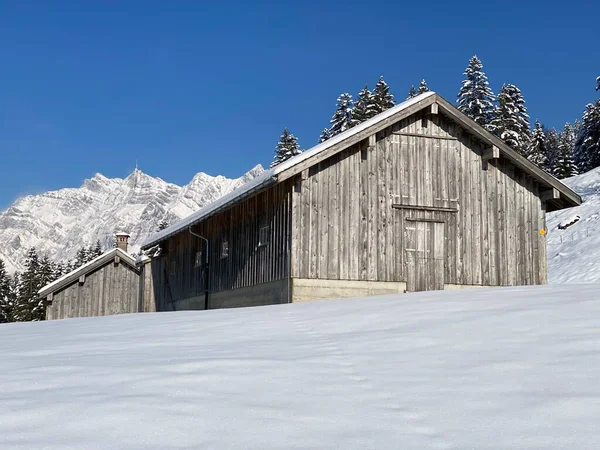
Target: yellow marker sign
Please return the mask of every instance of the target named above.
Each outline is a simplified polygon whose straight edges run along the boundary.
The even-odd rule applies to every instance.
[[[547,234],[547,231],[544,229],[540,229],[539,232],[539,234],[543,236]]]

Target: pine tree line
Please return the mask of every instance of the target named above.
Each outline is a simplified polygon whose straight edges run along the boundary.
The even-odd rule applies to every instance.
[[[473,54],[464,72],[465,78],[462,83],[456,100],[458,108],[477,123],[497,136],[513,149],[540,167],[558,178],[566,178],[600,166],[600,98],[593,104],[587,105],[581,121],[576,121],[572,124],[566,123],[562,131],[545,128],[543,124],[536,120],[532,129],[524,98],[520,90],[516,85],[508,83],[503,84],[497,98],[491,89],[481,61],[477,56]],[[330,122],[330,127],[323,129],[319,141],[322,142],[363,122],[394,105],[394,98],[387,84],[381,76],[373,91],[366,86],[359,92],[355,102],[349,93],[343,93],[338,98],[335,111]],[[407,100],[429,91],[427,83],[423,78],[417,89],[414,85],[410,87]],[[596,90],[600,88],[599,80]]]
[[[98,240],[96,244],[80,248],[77,252],[75,260],[66,262],[52,262],[46,255],[40,256],[34,246],[28,252],[23,265],[24,269],[22,273],[17,272],[13,276],[9,276],[4,262],[0,259],[0,323],[23,321],[32,321],[45,320],[45,306],[43,300],[38,298],[38,293],[41,288],[100,256],[104,252]]]

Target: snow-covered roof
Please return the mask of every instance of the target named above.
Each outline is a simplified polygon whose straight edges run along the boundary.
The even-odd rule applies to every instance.
[[[325,150],[366,129],[429,97],[436,94],[431,91],[405,101],[352,128],[333,137],[266,171],[262,174],[232,192],[209,204],[187,217],[156,233],[143,242],[141,247],[145,249],[154,245],[178,233],[182,230],[204,219],[231,204],[269,185],[277,183],[277,175]]]
[[[570,201],[580,205],[581,201],[579,196],[559,181],[518,154],[499,139],[474,122],[433,91],[429,91],[407,100],[379,114],[368,120],[333,137],[266,171],[261,175],[226,195],[202,208],[189,216],[154,234],[142,243],[142,249],[147,249],[241,200],[279,181],[279,175],[345,141],[349,141],[366,130],[373,133],[378,131],[377,126],[381,128],[389,125],[387,119],[406,111],[414,105],[421,104],[415,112],[434,103],[440,104],[446,112],[451,113],[451,118],[457,119],[483,138],[499,148],[503,155],[509,158],[513,163],[562,192],[567,194]]]
[[[39,298],[49,295],[79,279],[81,276],[91,272],[96,269],[105,265],[109,262],[113,261],[115,257],[119,257],[121,261],[136,269],[136,260],[130,255],[118,248],[114,248],[97,257],[91,261],[65,275],[53,282],[48,284],[38,291]]]

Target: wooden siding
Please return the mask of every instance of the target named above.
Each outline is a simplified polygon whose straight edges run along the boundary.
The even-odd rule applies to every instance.
[[[430,220],[444,224],[443,277],[445,283],[467,285],[513,285],[546,283],[546,242],[539,230],[545,228],[545,212],[538,183],[504,158],[483,161],[485,145],[443,115],[427,115],[422,112],[411,116],[305,170],[298,179],[300,186],[292,193],[292,276],[296,278],[310,278],[382,281],[407,281],[405,229],[409,220]]]
[[[52,303],[46,307],[47,320],[78,317],[99,316],[138,312],[139,273],[125,263],[116,264],[111,260],[105,265],[92,272],[85,275],[82,283],[78,280],[52,294]]]
[[[291,197],[294,180],[288,180],[247,199],[225,211],[209,218],[193,226],[193,232],[209,239],[209,291],[213,293],[276,281],[289,276]],[[202,309],[205,290],[205,263],[195,266],[196,252],[205,252],[205,241],[184,230],[161,244],[163,255],[152,260],[151,266],[156,310],[175,310],[180,305],[186,309]],[[260,228],[269,227],[268,243],[259,243]],[[222,257],[222,242],[228,242],[228,257]],[[220,307],[212,302],[210,307]]]

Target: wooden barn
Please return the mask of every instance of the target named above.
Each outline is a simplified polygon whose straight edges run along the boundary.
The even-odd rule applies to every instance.
[[[140,270],[136,265],[136,260],[127,253],[128,234],[118,232],[117,239],[118,247],[105,253],[86,264],[42,288],[39,292],[39,297],[46,300],[46,320],[78,317],[99,316],[143,311],[143,306],[140,302]]]
[[[517,153],[434,92],[430,92],[404,102],[351,129],[283,163],[194,214],[151,237],[142,245],[151,259],[144,269],[146,301],[153,302],[157,310],[198,309],[283,303],[323,298],[332,298],[465,287],[543,284],[547,279],[545,212],[578,205],[582,201],[576,193]]]

